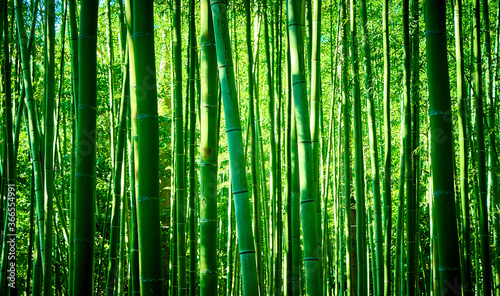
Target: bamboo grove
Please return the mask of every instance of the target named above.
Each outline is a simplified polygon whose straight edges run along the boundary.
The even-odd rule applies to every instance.
[[[500,1],[425,0],[257,0],[253,1],[187,0],[81,0],[0,0],[0,193],[0,295],[410,295],[500,295],[500,222],[498,134],[499,122]]]

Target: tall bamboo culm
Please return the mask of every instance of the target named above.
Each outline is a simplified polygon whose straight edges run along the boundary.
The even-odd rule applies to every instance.
[[[472,278],[470,272],[472,271],[471,258],[470,233],[470,212],[469,203],[468,170],[469,166],[468,159],[467,123],[467,98],[464,77],[464,69],[462,23],[462,0],[456,0],[454,3],[454,17],[455,39],[456,55],[457,67],[456,71],[457,79],[457,100],[459,108],[458,112],[460,167],[460,192],[461,214],[462,250],[462,272],[461,276],[463,281],[462,292],[465,295],[472,295]]]
[[[213,22],[219,72],[219,77],[224,108],[226,127],[226,133],[228,140],[232,183],[231,184],[234,201],[235,214],[238,237],[238,245],[240,258],[242,279],[243,293],[245,296],[258,295],[258,291],[257,274],[255,256],[255,249],[253,237],[251,211],[248,190],[247,179],[243,154],[243,144],[240,117],[238,107],[238,99],[236,93],[234,69],[232,62],[232,58],[227,15],[227,3],[215,0],[211,0],[210,3],[212,11]]]
[[[217,294],[217,260],[215,255],[217,251],[217,229],[217,187],[218,125],[218,96],[217,73],[217,61],[213,27],[212,14],[208,0],[200,0],[201,28],[200,32],[201,38],[201,63],[200,67],[201,85],[200,111],[201,125],[200,155],[201,159],[200,172],[200,260],[200,295],[205,296],[209,296]],[[231,204],[227,206],[231,209]]]
[[[319,232],[317,230],[317,211],[316,202],[314,198],[313,179],[313,167],[311,133],[308,106],[306,77],[305,75],[304,50],[304,37],[301,24],[301,1],[292,0],[288,0],[287,5],[288,31],[289,35],[292,85],[293,85],[293,111],[296,118],[300,182],[300,193],[303,236],[306,294],[313,295],[319,295],[322,290],[320,283],[320,265],[319,261],[321,252],[318,245],[320,240]]]
[[[452,124],[449,119],[451,108],[446,40],[446,5],[444,0],[428,0],[425,5],[426,41],[427,73],[428,80],[429,98],[430,142],[432,186],[432,204],[435,210],[439,265],[440,286],[442,289],[451,283],[455,287],[460,287],[461,283],[460,274],[460,265],[458,245],[458,238],[455,208],[453,171]]]
[[[46,33],[45,40],[46,57],[45,70],[45,88],[44,97],[45,101],[44,120],[45,127],[44,148],[44,199],[44,234],[45,245],[42,251],[44,260],[43,271],[43,277],[44,281],[43,288],[44,295],[52,295],[52,261],[53,239],[53,229],[52,225],[54,190],[54,163],[55,131],[54,123],[55,109],[54,107],[55,95],[55,4],[54,0],[45,0],[46,11],[45,16]]]
[[[96,50],[97,46],[97,26],[98,0],[82,2],[80,10],[79,63],[79,91],[78,112],[77,137],[76,168],[75,176],[76,182],[74,235],[74,254],[73,295],[89,295],[93,294],[94,262],[94,243],[95,221],[94,206],[95,200],[96,144],[96,134],[97,64]]]
[[[136,183],[137,189],[136,203],[138,234],[140,291],[142,295],[161,295],[162,291],[161,262],[158,258],[161,256],[160,235],[159,200],[159,144],[158,109],[157,102],[154,45],[153,10],[153,1],[132,1],[132,45],[130,49],[130,63],[134,63],[131,79],[131,88],[135,93],[135,100],[136,112],[132,112],[132,120],[136,120],[137,140],[135,150]]]
[[[476,156],[477,177],[479,194],[479,217],[478,217],[480,236],[480,242],[481,268],[483,281],[482,290],[485,296],[491,295],[491,267],[488,222],[487,193],[486,151],[485,146],[483,90],[481,40],[481,6],[479,0],[473,1],[473,22],[472,45],[472,51],[474,67],[473,76],[473,90],[476,115],[475,113],[476,143],[475,147],[477,148]]]

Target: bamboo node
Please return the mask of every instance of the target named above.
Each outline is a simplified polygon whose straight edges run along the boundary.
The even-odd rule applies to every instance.
[[[445,111],[437,110],[430,110],[429,114],[430,116],[443,115],[449,115],[451,114],[450,110]]]
[[[148,201],[152,201],[159,200],[159,197],[142,196],[141,196],[140,196],[137,198],[138,202]]]
[[[239,253],[240,255],[247,254],[251,254],[256,252],[253,250],[242,250],[244,251],[240,251]]]
[[[305,257],[304,260],[307,261],[319,261],[319,259],[314,257]]]
[[[242,129],[238,127],[234,127],[236,128],[232,128],[226,129],[226,133],[228,133],[238,131],[242,131]]]
[[[79,173],[75,173],[75,178],[93,178],[93,175],[89,174]]]
[[[434,35],[441,34],[445,34],[445,32],[444,31],[436,30],[428,30],[426,31],[425,32],[425,36]]]
[[[141,276],[140,278],[141,282],[161,282],[162,280],[162,278],[144,278]]]
[[[234,66],[230,63],[226,64],[222,64],[218,66],[219,69],[224,68],[230,67]]]
[[[440,266],[439,269],[440,273],[442,270],[443,272],[454,271],[459,271],[460,269],[456,267],[450,266]]]
[[[89,35],[83,34],[81,35],[79,35],[78,39],[97,39],[97,36],[93,35]]]
[[[74,244],[78,244],[93,245],[93,242],[92,242],[88,240],[79,239],[75,238],[74,240]]]
[[[91,110],[96,111],[96,107],[95,106],[81,105],[81,103],[78,107],[78,110]]]
[[[145,32],[137,32],[131,35],[133,36],[130,37],[134,38],[146,36],[153,36],[154,38],[154,34],[153,33]]]
[[[142,114],[138,114],[137,117],[138,120],[147,119],[151,119],[149,118],[156,119],[158,118],[158,115]]]
[[[203,274],[217,274],[218,272],[216,270],[204,269],[200,269],[200,273]]]
[[[210,3],[211,7],[213,5],[221,4],[225,4],[227,7],[227,3],[224,1],[211,1]]]
[[[449,191],[437,190],[433,192],[433,197],[449,196],[452,194]]]

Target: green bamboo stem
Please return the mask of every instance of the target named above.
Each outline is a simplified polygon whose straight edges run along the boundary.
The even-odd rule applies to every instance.
[[[383,127],[384,149],[383,156],[384,172],[384,176],[382,200],[383,211],[382,214],[382,219],[384,239],[384,257],[386,264],[385,268],[386,270],[390,261],[390,248],[392,221],[392,195],[391,190],[392,170],[391,165],[392,161],[391,126],[390,107],[391,101],[390,94],[391,86],[390,82],[391,72],[389,28],[388,12],[389,6],[389,0],[383,2],[383,43],[384,65],[384,76],[383,99]],[[389,274],[386,279],[389,279]],[[390,291],[389,286],[387,291]],[[386,292],[385,287],[383,292]]]
[[[34,221],[35,211],[35,203],[34,184],[33,175],[31,172],[30,180],[31,178],[30,187],[30,191],[31,195],[30,200],[30,214],[29,219],[30,223],[29,228],[29,235],[28,248],[27,259],[28,257],[27,264],[27,270],[26,274],[27,276],[26,287],[25,292],[26,290],[26,295],[30,295],[31,287],[31,282],[29,279],[32,273],[33,269],[33,260],[32,255],[35,248],[34,244],[35,242],[35,230],[34,232],[35,225]],[[70,258],[72,256],[67,256]]]
[[[366,295],[369,293],[368,288],[368,282],[366,270],[368,268],[366,256],[367,251],[366,242],[366,238],[367,234],[365,216],[365,205],[364,184],[365,180],[364,173],[363,146],[362,144],[363,138],[361,127],[361,107],[360,88],[358,75],[359,71],[357,37],[355,3],[351,0],[350,5],[351,50],[351,62],[353,74],[353,93],[354,133],[355,179],[356,205],[356,236],[357,258],[358,279],[357,280],[357,291],[358,295]]]
[[[285,143],[285,147],[286,181],[285,186],[287,205],[286,211],[287,235],[287,245],[288,249],[286,262],[287,266],[286,287],[286,295],[297,295],[294,291],[295,268],[296,264],[294,264],[294,236],[293,238],[294,231],[293,227],[294,225],[293,203],[294,199],[293,178],[293,170],[292,165],[293,161],[292,154],[292,114],[291,110],[292,106],[290,78],[289,71],[290,67],[288,36],[287,37],[286,48],[285,52],[286,56],[285,63],[285,70],[286,98],[286,104]]]
[[[405,158],[406,151],[404,145],[404,134],[401,133],[400,155],[400,159],[399,161],[400,165],[397,210],[396,233],[395,260],[395,266],[394,279],[396,280],[395,285],[395,295],[402,295],[405,289],[404,282],[405,284],[404,271],[403,243],[404,235],[404,198],[406,165]],[[401,130],[404,130],[405,125],[404,102],[403,100],[401,103]]]
[[[212,17],[212,12],[209,5],[209,0],[202,0],[200,4],[201,26],[200,34],[201,36],[201,62],[200,73],[202,82],[201,87],[201,109],[200,116],[201,124],[200,155],[201,159],[200,172],[200,200],[200,295],[215,295],[217,292],[217,261],[215,255],[217,251],[216,239],[217,231],[217,160],[218,152],[217,141],[218,97],[216,53]],[[231,209],[231,203],[227,206]]]
[[[122,188],[121,192],[120,201],[120,207],[121,211],[120,216],[120,233],[119,248],[118,257],[119,259],[117,271],[117,286],[115,290],[116,295],[123,296],[125,287],[125,276],[124,278],[126,263],[126,247],[126,239],[129,233],[128,220],[128,203],[125,194],[126,190],[125,189],[127,170],[127,162],[122,160],[122,167],[121,172],[122,174],[120,186]],[[127,147],[125,144],[123,155],[127,157]],[[124,113],[127,113],[126,109]]]
[[[122,181],[123,161],[125,157],[126,125],[126,118],[129,98],[127,89],[129,86],[129,76],[125,70],[124,72],[119,117],[118,135],[116,153],[113,175],[113,196],[111,218],[110,244],[109,248],[106,290],[106,295],[112,295],[115,293],[119,274],[118,269],[119,260],[118,253],[119,239],[121,230],[120,225],[122,220],[121,213],[122,211],[120,205],[122,204],[123,194]],[[128,47],[126,51],[124,64],[128,64]]]
[[[127,32],[127,44],[129,49],[128,56],[128,66],[126,63],[125,67],[129,72],[129,93],[130,99],[127,113],[128,121],[127,119],[129,162],[130,198],[130,229],[129,252],[129,288],[132,295],[140,295],[139,253],[138,231],[137,208],[137,191],[138,189],[136,180],[137,160],[137,143],[138,139],[137,134],[137,104],[136,93],[133,88],[136,83],[135,62],[133,38],[133,21],[132,0],[125,0],[125,12]]]
[[[16,283],[18,279],[16,274],[14,279],[7,279],[12,276],[10,271],[12,263],[16,264],[16,260],[12,260],[10,253],[12,247],[16,248],[16,240],[13,245],[10,241],[11,235],[17,234],[16,227],[16,221],[11,220],[12,212],[16,218],[16,203],[17,199],[16,192],[17,188],[16,173],[16,161],[14,152],[12,102],[13,97],[12,93],[11,64],[9,42],[9,24],[6,22],[7,18],[7,1],[0,1],[0,17],[4,20],[0,20],[0,36],[2,36],[0,43],[3,50],[2,73],[0,75],[5,84],[1,87],[4,93],[5,106],[4,110],[5,126],[3,137],[5,151],[2,165],[3,167],[2,175],[3,179],[0,189],[5,199],[5,215],[3,220],[3,233],[1,243],[2,248],[1,253],[0,280],[0,291],[4,292],[11,295],[17,295],[18,291]]]
[[[189,67],[189,115],[189,160],[189,215],[190,219],[189,224],[190,249],[189,254],[190,265],[189,268],[189,294],[193,296],[197,294],[196,288],[197,278],[197,262],[198,262],[196,245],[197,243],[197,235],[195,232],[195,228],[197,221],[197,212],[195,211],[196,195],[195,149],[196,141],[196,133],[195,78],[195,72],[198,67],[197,62],[197,50],[195,20],[195,0],[189,0],[189,48],[190,52]]]
[[[365,69],[365,80],[367,96],[368,125],[372,182],[373,197],[374,227],[374,241],[375,245],[374,254],[375,259],[374,282],[374,295],[380,295],[384,294],[384,289],[386,295],[390,294],[390,237],[391,225],[390,223],[391,215],[389,214],[386,221],[382,221],[382,214],[380,184],[379,162],[378,153],[378,141],[375,114],[372,70],[371,51],[371,46],[367,23],[367,13],[366,0],[361,1],[360,13],[362,22],[361,33],[363,36],[363,49]],[[384,61],[384,96],[389,95],[390,85],[390,64],[388,18],[388,0],[382,1],[382,18]],[[387,235],[388,241],[384,247],[383,227]],[[384,258],[386,263],[384,265]]]
[[[232,295],[233,287],[233,282],[234,272],[235,268],[233,267],[236,259],[233,254],[235,247],[234,239],[235,233],[233,225],[234,225],[234,206],[232,193],[230,189],[231,185],[230,184],[230,175],[229,178],[229,186],[228,190],[229,195],[228,202],[228,214],[227,218],[228,218],[227,253],[227,261],[226,284],[226,291],[225,295],[228,296]]]
[[[134,148],[135,144],[132,138],[131,125],[132,125],[131,112],[131,106],[129,105],[127,112],[127,126],[128,158],[129,166],[128,164],[129,178],[129,189],[130,193],[129,200],[130,207],[129,226],[128,259],[129,270],[128,274],[129,290],[131,295],[140,295],[139,270],[138,251],[137,228],[136,196],[135,173]],[[129,97],[132,97],[131,92]]]
[[[177,224],[176,228],[177,244],[177,266],[178,296],[187,295],[186,253],[186,240],[185,236],[186,220],[186,201],[185,158],[183,130],[183,119],[182,92],[182,71],[181,48],[181,25],[180,16],[181,5],[180,0],[174,1],[173,24],[173,53],[174,75],[174,103],[175,137],[174,141],[175,157],[175,166],[176,210]]]
[[[412,159],[411,186],[408,192],[411,192],[413,213],[415,226],[415,234],[414,238],[415,246],[414,267],[416,278],[416,295],[421,293],[422,289],[419,285],[420,263],[420,232],[421,234],[419,205],[420,203],[420,178],[421,174],[420,159],[420,116],[421,112],[420,107],[420,71],[421,59],[419,49],[420,40],[419,17],[420,13],[419,0],[411,0],[409,13],[410,23],[410,52],[411,56],[410,67],[411,71],[410,88],[410,101],[411,105],[408,105],[409,111],[412,117],[411,132],[411,144],[410,146]],[[427,283],[424,279],[424,288]]]
[[[243,290],[243,295],[258,295],[258,287],[253,234],[251,223],[251,213],[249,201],[243,153],[243,146],[241,132],[241,126],[238,108],[238,99],[236,95],[235,80],[229,36],[229,32],[227,18],[227,4],[222,2],[211,0],[211,4],[217,53],[217,57],[222,96],[224,103],[224,111],[226,119],[226,131],[228,139],[233,192],[241,267]]]
[[[78,52],[77,35],[76,12],[76,0],[68,0],[69,12],[70,38],[69,46],[71,58],[71,77],[72,103],[73,109],[71,113],[72,114],[71,161],[71,173],[69,207],[69,218],[70,216],[69,225],[70,231],[69,244],[69,248],[68,252],[70,255],[68,259],[69,273],[68,294],[72,295],[73,291],[74,259],[73,253],[74,245],[74,217],[75,215],[74,200],[76,192],[75,184],[76,154],[76,125],[78,113],[77,111],[78,99],[78,83],[79,85],[78,76]]]
[[[317,238],[322,238],[321,208],[320,189],[320,136],[321,132],[320,119],[321,97],[321,10],[322,0],[313,0],[312,22],[311,24],[312,31],[309,40],[311,45],[310,68],[311,77],[310,82],[311,93],[310,106],[310,120],[311,138],[312,160],[312,196],[316,204],[316,222]],[[322,240],[318,239],[317,243],[319,262],[319,269],[323,271],[322,264]],[[323,279],[323,272],[320,270],[320,291],[322,291]]]
[[[290,132],[291,134],[291,146],[290,150],[291,162],[291,204],[291,213],[292,227],[291,231],[292,243],[292,295],[301,295],[300,282],[300,271],[301,267],[300,262],[300,200],[299,174],[298,153],[297,136],[295,116],[293,112],[293,96],[290,100],[290,106],[291,128]]]
[[[319,295],[321,290],[320,281],[320,263],[319,265],[320,249],[317,245],[321,243],[318,235],[316,218],[317,210],[316,202],[314,198],[313,181],[313,166],[311,142],[311,134],[307,98],[307,93],[304,58],[303,47],[304,41],[300,18],[301,14],[300,1],[287,0],[288,23],[288,27],[290,42],[290,49],[291,71],[293,90],[294,113],[296,117],[300,180],[301,211],[303,235],[306,293],[312,295]]]
[[[460,189],[461,215],[461,226],[463,253],[462,256],[462,272],[461,276],[463,280],[462,294],[466,295],[472,295],[472,280],[471,273],[472,269],[471,262],[470,229],[470,216],[468,178],[468,157],[467,124],[467,101],[466,88],[464,84],[464,69],[463,46],[462,23],[462,0],[456,0],[454,3],[454,16],[455,40],[457,67],[456,72],[457,78],[457,99],[459,107],[458,117],[460,156]]]
[[[431,288],[434,295],[440,295],[439,274],[439,258],[437,241],[436,224],[436,210],[433,205],[432,192],[433,192],[432,187],[432,180],[429,192],[429,202],[430,224],[430,234],[431,262],[432,266],[431,271]]]
[[[493,231],[494,253],[493,257],[495,258],[495,271],[497,271],[492,274],[495,274],[495,294],[500,296],[500,228],[500,211],[497,209],[495,212],[492,208],[493,219],[492,217],[493,225],[492,224]],[[494,67],[497,71],[493,71],[493,81],[494,85],[497,85],[499,76],[498,71],[500,63],[500,56],[499,52],[500,48],[500,9],[497,9],[495,34]],[[490,205],[500,204],[500,200],[497,193],[490,202]],[[499,88],[494,86],[492,90],[493,94],[493,98],[497,96],[499,92]],[[499,6],[497,0],[497,8]],[[490,111],[498,110],[494,109]]]
[[[251,151],[251,159],[250,163],[251,167],[251,180],[253,205],[254,223],[253,227],[255,231],[255,249],[257,261],[256,260],[257,275],[259,294],[263,295],[262,256],[262,249],[260,225],[260,187],[258,174],[257,161],[258,150],[257,143],[256,120],[256,115],[255,106],[259,103],[256,103],[254,92],[255,79],[253,69],[254,64],[253,57],[251,31],[251,18],[250,5],[249,1],[245,1],[246,36],[247,34],[246,45],[248,62],[247,73],[248,80],[249,108],[249,121],[250,129]]]
[[[477,151],[476,156],[477,174],[479,190],[479,224],[481,243],[481,251],[480,249],[483,282],[482,291],[484,295],[491,295],[491,268],[490,251],[488,219],[487,196],[487,182],[486,159],[485,139],[484,128],[484,114],[482,80],[482,59],[480,38],[481,32],[480,5],[479,0],[473,2],[473,42],[472,47],[474,62],[474,73],[473,88],[476,113],[475,117],[476,121]]]
[[[115,143],[115,117],[114,96],[115,72],[113,68],[114,66],[114,50],[113,35],[112,26],[111,9],[110,0],[106,0],[106,40],[107,38],[106,46],[108,58],[108,82],[109,100],[109,104],[108,109],[110,126],[109,131],[110,155],[111,167],[111,171],[112,175],[114,175],[115,154],[116,154],[115,149],[116,148]],[[110,188],[116,183],[110,182]]]
[[[406,174],[405,178],[406,186],[406,220],[407,234],[406,238],[407,250],[407,268],[408,272],[406,289],[408,296],[416,295],[418,283],[416,279],[417,275],[416,266],[417,255],[416,257],[415,235],[416,229],[416,202],[413,190],[413,178],[412,149],[411,126],[412,128],[411,113],[411,58],[410,35],[409,0],[403,1],[403,27],[404,33],[403,60],[403,95],[405,119],[405,125],[403,131],[405,155],[405,166]]]
[[[346,1],[341,1],[341,11],[343,27],[342,30],[342,60],[343,60],[341,72],[342,96],[342,103],[343,129],[343,145],[344,193],[344,217],[343,221],[346,253],[345,259],[346,271],[346,283],[345,290],[347,291],[347,295],[356,295],[355,275],[356,271],[354,267],[354,256],[352,248],[351,225],[351,176],[350,143],[350,118],[349,113],[350,107],[348,87],[348,56],[347,39],[349,35],[347,24],[348,16],[347,14]]]
[[[40,143],[38,131],[38,122],[36,114],[36,107],[33,94],[32,78],[30,64],[30,56],[27,45],[27,39],[22,11],[22,5],[21,1],[17,0],[13,3],[15,12],[21,60],[23,66],[22,70],[24,84],[27,114],[28,129],[31,160],[33,164],[33,169],[35,188],[37,220],[37,225],[38,233],[43,233],[43,183],[41,162]],[[35,264],[34,272],[36,273],[36,280],[33,286],[33,294],[40,295],[41,289],[41,283],[37,280],[42,278],[40,269],[43,259],[40,248],[36,248],[38,261]],[[36,246],[41,247],[42,239],[38,234]]]
[[[94,215],[95,189],[96,151],[95,147],[96,139],[96,116],[97,78],[96,69],[97,19],[98,1],[88,1],[81,4],[79,46],[79,92],[78,111],[76,164],[75,180],[76,186],[75,203],[74,242],[74,260],[73,295],[89,295],[93,293],[94,259],[94,241],[95,219]]]
[[[276,244],[276,252],[277,256],[274,277],[275,275],[275,291],[278,296],[282,295],[283,287],[283,282],[282,278],[284,273],[283,268],[283,212],[283,199],[282,178],[277,176],[282,176],[282,158],[281,154],[282,136],[282,119],[283,115],[282,104],[282,35],[282,2],[281,0],[276,3],[275,13],[276,19],[275,29],[276,33],[276,44],[277,56],[275,60],[273,54],[271,57],[273,66],[276,63],[276,68],[275,72],[277,84],[276,95],[274,103],[276,106],[276,114],[274,117],[275,120],[272,132],[275,137],[276,146],[275,144],[276,152],[273,154],[276,160],[276,183],[273,185],[276,187],[277,205],[277,210],[276,223],[277,227]],[[272,79],[274,80],[274,75],[271,75]],[[270,30],[273,31],[273,25]],[[272,138],[270,143],[273,143]],[[274,87],[274,81],[273,82],[273,89]]]
[[[273,217],[273,241],[272,243],[274,252],[271,253],[275,261],[270,267],[273,273],[269,273],[270,280],[273,281],[275,295],[278,295],[282,292],[280,288],[281,284],[281,259],[277,259],[281,254],[277,251],[278,243],[277,226],[280,225],[276,223],[278,213],[275,208],[279,207],[277,200],[277,174],[276,141],[275,128],[276,130],[275,113],[274,80],[269,33],[269,19],[268,15],[271,9],[266,0],[263,4],[264,11],[263,13],[264,17],[263,21],[264,25],[264,40],[266,60],[266,76],[267,80],[269,101],[268,106],[268,111],[270,123],[270,199],[274,206],[272,207]]]
[[[451,110],[446,41],[446,9],[445,2],[440,0],[432,0],[425,3],[426,42],[427,70],[429,93],[429,101],[431,168],[433,192],[433,204],[436,208],[436,226],[439,261],[440,284],[442,288],[452,283],[453,287],[460,287],[461,283],[460,276],[460,270],[459,249],[454,199],[452,132],[452,125],[449,116]]]
[[[134,1],[132,7],[132,16],[133,20],[132,31],[133,45],[130,49],[130,63],[134,62],[133,74],[135,79],[131,79],[131,88],[135,89],[136,111],[132,110],[133,120],[137,120],[137,141],[135,162],[137,178],[137,197],[136,195],[139,256],[139,273],[141,295],[162,295],[162,283],[161,260],[157,260],[161,256],[160,233],[159,200],[159,137],[155,63],[154,46],[153,1],[144,1],[138,2]]]
[[[52,295],[52,240],[53,235],[52,220],[54,189],[54,150],[55,140],[54,117],[55,79],[55,4],[53,0],[45,0],[46,11],[45,15],[46,29],[46,39],[47,61],[45,64],[45,92],[44,96],[45,102],[44,118],[45,122],[44,157],[44,216],[45,218],[44,223],[45,245],[42,249],[44,261],[43,270],[43,277],[44,285],[43,289],[44,295]]]
[[[496,143],[494,131],[497,125],[496,120],[496,98],[493,97],[492,60],[490,28],[489,11],[489,1],[481,0],[482,12],[482,22],[483,26],[482,31],[484,35],[484,43],[483,50],[486,61],[485,66],[485,82],[486,108],[485,120],[487,128],[489,144],[486,152],[487,162],[487,176],[486,174],[487,189],[486,198],[487,204],[493,204],[497,196],[497,192],[498,178],[496,170],[497,164],[497,156],[495,144]],[[485,292],[485,294],[492,293],[499,288],[495,287],[495,279],[498,275],[493,276],[491,266],[484,269],[484,277],[493,277],[490,280],[490,292]],[[486,221],[490,220],[493,223],[497,223],[494,218],[493,213],[498,217],[497,210],[490,211],[486,213]],[[498,268],[495,264],[498,259],[495,258],[494,251],[488,258],[493,255],[492,265]],[[489,237],[493,226],[491,226],[486,225],[486,232]],[[487,289],[488,279],[485,279],[485,289]],[[482,243],[489,244],[489,239]],[[491,218],[487,218],[491,212]]]

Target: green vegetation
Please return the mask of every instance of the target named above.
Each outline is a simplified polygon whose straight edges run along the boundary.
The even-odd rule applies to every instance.
[[[257,0],[253,1],[183,0],[154,1],[150,0],[0,0],[0,295],[243,295],[248,296],[281,295],[500,295],[500,239],[498,118],[500,86],[500,1],[390,0]]]

